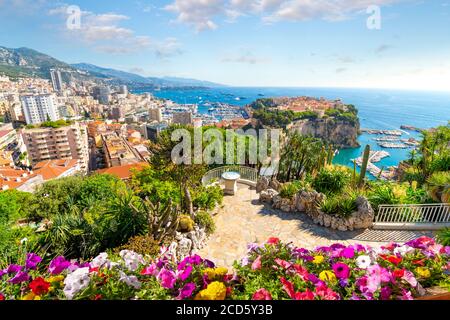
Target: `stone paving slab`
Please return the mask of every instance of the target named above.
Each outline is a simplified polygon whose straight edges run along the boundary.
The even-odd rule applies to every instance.
[[[247,244],[253,242],[260,243],[264,242],[270,237],[278,237],[284,242],[292,242],[297,246],[312,249],[318,246],[327,245],[337,242],[345,244],[360,243],[375,246],[379,246],[386,242],[364,241],[359,236],[365,231],[337,231],[314,224],[312,220],[304,214],[298,213],[287,213],[273,209],[268,205],[259,202],[259,197],[254,188],[239,184],[237,194],[233,196],[225,196],[222,206],[214,217],[216,225],[216,231],[209,239],[206,246],[198,252],[202,256],[211,260],[222,266],[231,267],[235,260],[239,260],[246,254]]]

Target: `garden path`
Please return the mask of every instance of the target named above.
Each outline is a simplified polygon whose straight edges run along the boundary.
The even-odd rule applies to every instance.
[[[337,242],[345,244],[361,243],[375,246],[379,246],[386,242],[373,242],[360,240],[364,231],[337,231],[314,224],[311,218],[302,213],[287,213],[274,209],[269,205],[259,202],[259,197],[255,189],[238,183],[238,190],[235,196],[225,196],[222,207],[218,209],[217,214],[213,217],[216,224],[216,230],[207,241],[207,245],[197,253],[211,260],[222,266],[231,267],[234,261],[246,256],[247,244],[253,242],[260,243],[264,242],[270,237],[278,237],[284,242],[292,242],[297,246],[312,249],[317,246],[328,245]]]

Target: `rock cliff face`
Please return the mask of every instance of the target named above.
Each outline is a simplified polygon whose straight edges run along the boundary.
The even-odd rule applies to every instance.
[[[360,128],[359,121],[355,122],[355,123],[348,121],[331,118],[320,118],[316,119],[304,120],[297,121],[291,124],[288,129],[293,130],[297,130],[304,135],[310,135],[324,140],[331,143],[340,148],[349,148],[358,147],[359,145],[357,140]]]

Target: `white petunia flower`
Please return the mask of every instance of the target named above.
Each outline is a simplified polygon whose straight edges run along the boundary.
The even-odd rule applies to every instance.
[[[141,255],[129,250],[123,250],[119,253],[125,263],[126,268],[131,271],[136,271],[138,268],[140,264],[144,264],[145,262],[142,255]]]
[[[407,253],[414,251],[415,249],[407,245],[404,245],[394,248],[393,253],[396,254],[400,254],[402,256],[406,254]]]
[[[356,260],[356,263],[359,268],[364,269],[368,268],[371,264],[371,258],[367,255],[360,255],[362,256],[358,256]]]
[[[83,268],[79,268],[67,275],[67,276],[64,280],[64,287],[63,291],[66,297],[70,300],[79,292],[84,289],[88,286],[90,281],[89,272],[89,267],[85,267]]]
[[[135,289],[139,289],[141,286],[141,284],[135,275],[129,276],[124,273],[125,272],[119,271],[119,272],[120,276],[119,281],[125,282],[128,285],[135,288]]]
[[[98,255],[98,256],[94,258],[90,264],[93,268],[97,267],[100,268],[106,265],[107,266],[108,266],[110,262],[108,259],[108,254],[105,252],[103,252]]]

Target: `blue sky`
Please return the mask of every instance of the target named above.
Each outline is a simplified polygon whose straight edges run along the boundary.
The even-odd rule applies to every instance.
[[[400,88],[450,91],[450,0],[320,0],[160,0],[156,1],[134,0],[61,1],[41,0],[0,0],[0,45],[8,47],[29,47],[48,54],[69,63],[85,62],[151,76],[171,76],[188,77],[239,86],[294,86]],[[370,15],[366,11],[369,5],[377,5],[381,11],[381,30],[367,29],[367,20]],[[72,30],[67,28],[67,8],[74,5],[81,9],[80,27]]]

